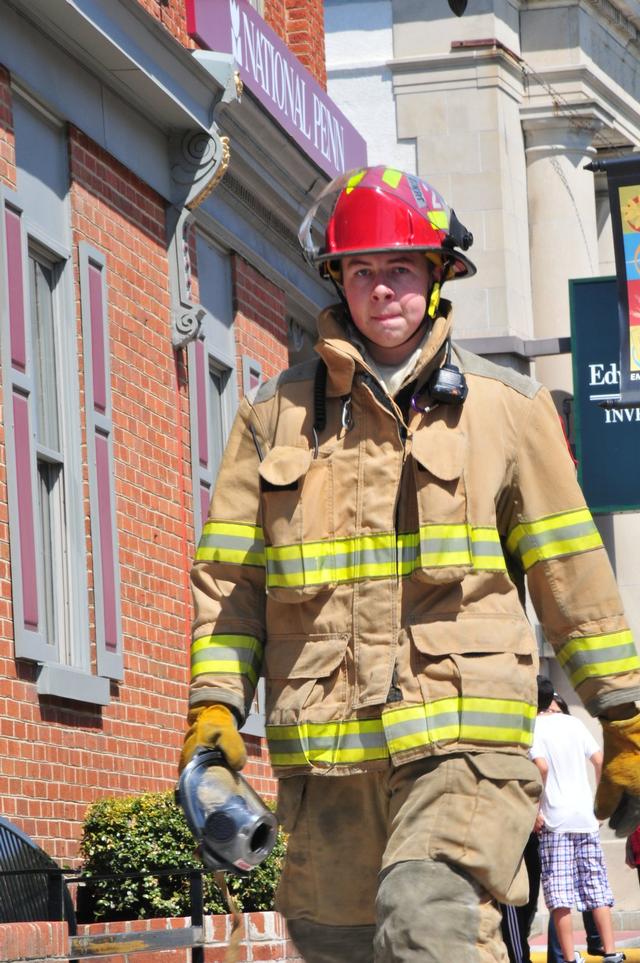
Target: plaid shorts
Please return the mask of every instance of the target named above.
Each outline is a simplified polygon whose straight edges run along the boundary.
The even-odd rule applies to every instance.
[[[546,906],[550,910],[560,907],[576,907],[580,911],[589,910],[603,906],[613,906],[614,900],[609,884],[598,832],[590,833],[555,833],[543,829],[539,836],[539,847],[541,863],[541,880]]]

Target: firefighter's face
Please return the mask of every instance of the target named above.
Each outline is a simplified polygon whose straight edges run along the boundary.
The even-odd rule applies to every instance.
[[[421,252],[389,252],[377,254],[359,254],[342,259],[342,282],[353,322],[365,339],[373,359],[383,364],[401,363],[417,346],[424,333],[422,325],[427,309],[427,295],[431,285],[431,267]]]

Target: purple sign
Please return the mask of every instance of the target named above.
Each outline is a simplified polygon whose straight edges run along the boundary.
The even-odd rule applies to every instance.
[[[190,36],[208,49],[232,54],[244,84],[302,149],[331,177],[367,164],[366,142],[295,56],[246,0],[186,0],[187,26]]]

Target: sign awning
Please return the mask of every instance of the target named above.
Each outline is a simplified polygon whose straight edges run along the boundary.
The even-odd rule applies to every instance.
[[[323,89],[278,36],[246,0],[186,0],[187,28],[190,36],[207,49],[232,54],[243,83],[275,120],[312,160],[331,178],[351,169],[368,164],[366,142]]]

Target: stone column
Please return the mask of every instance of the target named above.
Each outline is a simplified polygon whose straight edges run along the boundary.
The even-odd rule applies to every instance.
[[[535,338],[568,337],[570,330],[568,279],[599,275],[599,259],[595,193],[593,173],[583,170],[596,151],[591,145],[602,124],[595,114],[574,111],[571,116],[553,113],[524,120],[531,269],[533,320]],[[569,355],[540,358],[536,363],[536,376],[550,388],[572,394],[571,360]]]

